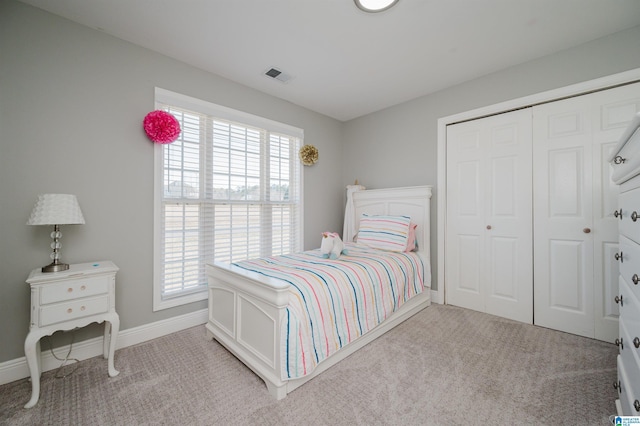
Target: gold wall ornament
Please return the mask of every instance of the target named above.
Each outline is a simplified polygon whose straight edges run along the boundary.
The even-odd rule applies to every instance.
[[[319,157],[318,150],[315,146],[311,145],[305,145],[299,150],[299,155],[301,160],[304,165],[309,166],[315,164],[318,160]]]

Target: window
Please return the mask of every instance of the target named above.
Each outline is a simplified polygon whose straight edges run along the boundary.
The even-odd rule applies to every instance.
[[[170,112],[180,123],[182,131],[177,141],[164,145],[156,144],[155,173],[155,198],[154,311],[207,298],[206,264],[213,261],[234,262],[251,258],[296,252],[302,249],[302,175],[297,153],[302,142],[303,132],[297,128],[160,89],[156,89],[156,108]]]

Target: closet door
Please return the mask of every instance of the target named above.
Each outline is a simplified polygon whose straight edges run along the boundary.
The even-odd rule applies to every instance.
[[[538,325],[585,336],[593,335],[594,312],[593,287],[593,264],[594,260],[593,241],[595,234],[592,207],[593,179],[597,178],[592,171],[592,152],[591,123],[588,117],[590,109],[580,97],[534,107],[533,128],[535,144],[533,150],[534,172],[534,228],[535,234],[534,253],[535,297],[534,322]]]
[[[532,299],[532,231],[531,110],[526,109],[449,126],[447,130],[447,207],[445,271],[448,303],[524,322],[531,323],[533,318]]]
[[[613,299],[618,289],[617,275],[618,264],[614,257],[618,250],[617,236],[618,220],[613,216],[617,206],[618,189],[611,181],[612,168],[606,160],[626,126],[640,106],[640,84],[629,85],[533,107],[534,161],[534,277],[534,324],[571,333],[613,342],[617,336],[617,324],[618,308]]]

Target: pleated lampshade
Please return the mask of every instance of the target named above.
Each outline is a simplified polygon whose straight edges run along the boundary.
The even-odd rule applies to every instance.
[[[77,224],[86,224],[83,215],[75,195],[67,194],[41,194],[38,198],[27,223],[29,225],[54,225]]]

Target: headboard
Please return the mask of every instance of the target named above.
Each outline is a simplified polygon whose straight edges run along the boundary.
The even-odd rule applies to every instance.
[[[401,215],[410,216],[413,222],[417,224],[416,233],[418,245],[418,252],[426,263],[430,265],[430,201],[432,194],[431,186],[408,187],[357,191],[353,193],[354,211],[355,216],[354,221],[356,231],[359,227],[360,219],[363,213],[374,215]]]

